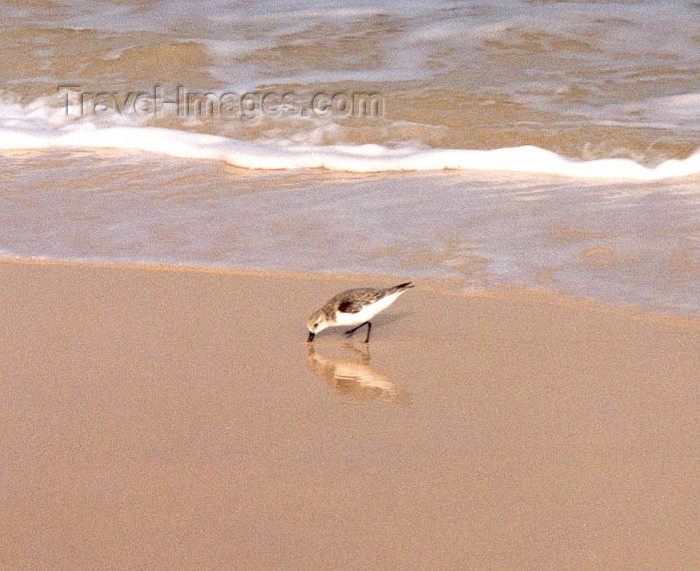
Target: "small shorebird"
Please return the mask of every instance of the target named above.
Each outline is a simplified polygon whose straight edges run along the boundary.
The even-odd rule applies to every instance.
[[[311,342],[316,334],[329,327],[349,325],[355,327],[349,330],[345,334],[350,335],[366,324],[367,332],[365,343],[369,342],[371,327],[371,319],[394,302],[400,295],[413,286],[411,282],[407,282],[385,289],[363,288],[349,289],[336,295],[326,302],[324,306],[313,314],[306,323],[309,333],[307,342]]]

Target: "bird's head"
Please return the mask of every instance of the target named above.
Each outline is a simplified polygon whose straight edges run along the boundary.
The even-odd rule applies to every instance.
[[[309,335],[307,341],[311,342],[316,334],[325,329],[329,326],[325,315],[322,310],[318,310],[308,319],[307,323],[307,327],[309,331]]]

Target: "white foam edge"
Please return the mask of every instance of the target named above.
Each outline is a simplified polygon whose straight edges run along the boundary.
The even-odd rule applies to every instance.
[[[608,179],[658,180],[700,174],[700,149],[686,159],[670,159],[652,168],[622,158],[582,161],[569,159],[548,150],[533,146],[524,146],[485,150],[406,148],[389,148],[379,145],[305,145],[280,142],[254,143],[219,136],[152,127],[114,127],[98,128],[92,125],[81,125],[50,132],[31,132],[13,129],[0,129],[0,150],[11,151],[56,148],[100,149],[107,148],[144,151],[183,158],[221,160],[238,167],[263,170],[322,169],[350,172],[366,172],[466,170],[550,174],[573,178]]]

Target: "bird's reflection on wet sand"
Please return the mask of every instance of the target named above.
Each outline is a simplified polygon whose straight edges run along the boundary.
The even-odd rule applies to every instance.
[[[351,343],[347,343],[343,346],[354,353],[354,358],[332,358],[326,357],[317,352],[314,346],[310,344],[307,360],[309,369],[340,393],[363,401],[379,399],[404,404],[409,402],[410,396],[408,392],[397,387],[387,374],[381,372],[369,365],[370,359],[369,348],[363,344],[363,349],[359,349]]]

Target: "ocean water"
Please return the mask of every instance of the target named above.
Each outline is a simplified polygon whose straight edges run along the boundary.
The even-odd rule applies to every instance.
[[[309,1],[255,3],[172,1],[41,2],[17,0],[0,5],[0,255],[14,257],[172,263],[210,267],[284,269],[433,278],[467,290],[483,290],[509,285],[550,290],[610,303],[698,315],[700,302],[700,3],[691,1],[587,2],[521,1],[328,3],[321,8]]]

